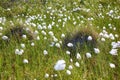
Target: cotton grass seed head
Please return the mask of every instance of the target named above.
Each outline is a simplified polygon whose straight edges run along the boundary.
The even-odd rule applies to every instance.
[[[77,53],[76,57],[79,61],[81,59],[81,55],[78,53]]]
[[[59,74],[54,74],[54,77],[57,77],[58,75]]]
[[[33,42],[32,41],[31,46],[35,46],[35,43]]]
[[[58,48],[60,48],[60,43],[56,43],[55,46]]]
[[[73,44],[72,43],[68,43],[67,46],[69,47],[73,47]]]
[[[28,60],[26,58],[25,60],[24,58],[23,63],[28,64]]]
[[[4,40],[8,40],[8,36],[4,36],[6,35],[2,36],[3,41]]]
[[[73,66],[71,65],[69,65],[68,69],[71,70],[73,69]]]
[[[111,51],[109,53],[112,55],[119,55],[117,54],[118,50],[119,49],[111,49]]]
[[[70,62],[73,62],[73,60],[74,59],[70,58]]]
[[[88,40],[91,41],[92,40],[92,36],[88,36]]]
[[[3,27],[0,27],[0,31],[4,30],[3,29]]]
[[[62,33],[61,36],[61,38],[65,38],[65,34]]]
[[[67,50],[66,53],[66,54],[70,55],[71,52]]]
[[[66,70],[67,75],[71,75],[71,71],[70,70]]]
[[[23,33],[22,38],[26,39],[28,37],[24,34]]]
[[[47,72],[45,75],[45,78],[49,78],[49,74]]]
[[[101,52],[100,51],[98,48],[94,48],[94,52],[97,54]]]
[[[54,68],[56,71],[64,70],[66,66],[65,62],[66,64],[65,60],[58,60],[55,65]]]
[[[25,44],[21,43],[21,47],[24,48],[25,48]]]
[[[91,53],[87,52],[86,55],[87,58],[91,58],[92,57]]]
[[[46,51],[45,49],[43,52],[44,55],[47,55],[48,53],[47,49]]]
[[[20,55],[22,55],[24,52],[24,50],[22,49],[15,49],[15,54]]]
[[[38,36],[37,35],[36,40],[40,40],[40,37]]]
[[[109,63],[110,67],[111,68],[115,68],[115,64],[111,63]]]
[[[79,62],[76,62],[75,65],[76,67],[80,67],[80,66]]]

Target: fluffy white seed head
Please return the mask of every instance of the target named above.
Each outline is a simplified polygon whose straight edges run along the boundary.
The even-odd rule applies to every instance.
[[[33,42],[32,41],[31,46],[34,46],[36,44]]]
[[[111,68],[115,68],[115,64],[111,63],[109,63],[110,67]]]
[[[52,25],[49,24],[48,27],[49,30],[52,29]]]
[[[66,53],[66,54],[70,55],[71,52],[67,50]]]
[[[0,27],[0,31],[4,30],[3,29],[3,27]]]
[[[62,33],[61,36],[61,38],[65,38],[65,34]]]
[[[60,48],[60,43],[56,43],[55,46],[59,48]]]
[[[66,70],[67,75],[71,75],[71,71],[70,70]]]
[[[56,71],[63,70],[65,69],[66,65],[64,60],[58,60],[55,65],[54,68]]]
[[[73,60],[74,59],[70,58],[70,62],[73,62]]]
[[[5,36],[2,36],[3,41],[4,40],[8,40],[8,37],[4,35]]]
[[[15,54],[19,54],[19,49],[15,49]]]
[[[24,58],[23,63],[28,64],[28,60],[26,58],[25,60]]]
[[[73,44],[72,43],[68,43],[67,46],[69,47],[73,47]]]
[[[43,30],[40,32],[44,35],[46,35],[46,32]]]
[[[23,49],[18,50],[20,49],[15,49],[15,54],[20,55],[21,55],[25,52],[24,51]]]
[[[89,53],[86,53],[86,57],[89,58],[91,58],[92,57],[91,53],[87,52]]]
[[[105,42],[105,38],[101,38],[101,41]]]
[[[24,33],[22,36],[25,40],[27,37]]]
[[[54,73],[54,77],[57,77],[59,75],[55,74]]]
[[[68,70],[70,70],[74,69],[73,68],[72,64],[71,66],[70,64],[68,68],[70,69]]]
[[[94,48],[94,52],[97,54],[101,52],[100,51],[98,48]]]
[[[117,34],[115,34],[115,37],[118,38],[120,36]]]
[[[59,40],[54,36],[53,37],[53,41],[56,42]]]
[[[36,35],[39,33],[36,29],[34,32],[35,36]]]
[[[80,67],[80,65],[77,61],[75,64],[76,67]]]
[[[25,44],[21,43],[21,47],[24,48],[25,48]]]
[[[45,75],[45,78],[48,78],[49,76],[49,74],[47,72]]]
[[[92,40],[92,36],[88,36],[88,40],[91,41]]]
[[[54,33],[51,31],[50,31],[47,33],[51,36],[54,36]]]
[[[118,55],[117,52],[118,49],[111,49],[111,51],[109,53],[112,55]]]
[[[36,40],[40,40],[40,37],[38,36],[37,35]]]
[[[45,49],[43,52],[44,55],[47,55],[48,53],[47,49],[46,51]]]
[[[81,59],[81,55],[78,53],[77,53],[76,57],[79,61]]]

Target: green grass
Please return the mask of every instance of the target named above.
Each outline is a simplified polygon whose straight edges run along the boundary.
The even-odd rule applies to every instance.
[[[118,56],[110,55],[109,52],[112,49],[111,42],[116,42],[120,40],[120,37],[116,38],[114,39],[116,40],[107,39],[107,37],[105,42],[101,41],[101,38],[98,36],[97,40],[98,44],[98,48],[100,49],[100,53],[96,54],[85,47],[79,52],[81,56],[81,60],[73,59],[73,62],[70,62],[71,57],[68,55],[66,53],[67,48],[63,49],[62,45],[62,43],[60,48],[55,47],[57,46],[50,47],[51,42],[54,42],[54,38],[49,35],[49,31],[53,32],[55,37],[59,40],[58,41],[54,43],[57,43],[60,41],[64,42],[64,38],[61,38],[61,34],[63,33],[67,36],[68,35],[72,35],[76,30],[79,31],[85,27],[89,30],[93,30],[93,34],[99,34],[103,29],[104,26],[109,35],[110,33],[115,34],[113,35],[118,34],[119,36],[120,30],[119,28],[120,24],[120,11],[119,6],[120,8],[120,4],[119,0],[83,0],[83,3],[78,0],[45,0],[47,1],[44,5],[44,2],[30,0],[27,2],[21,1],[23,0],[13,2],[5,0],[4,1],[0,1],[0,26],[3,27],[3,30],[0,30],[1,35],[0,36],[0,80],[35,80],[33,79],[40,80],[119,80],[120,78],[120,50],[118,47]],[[5,35],[10,28],[20,26],[18,25],[22,26],[23,24],[24,28],[30,28],[31,32],[34,32],[36,29],[39,33],[35,35],[33,35],[34,37],[39,36],[41,40],[37,40],[33,39],[32,40],[26,39],[20,39],[20,42],[17,42],[15,38],[10,38],[10,42],[9,42],[2,40],[2,36]],[[54,68],[55,63],[60,59],[64,59],[66,62],[66,66],[65,70],[59,71],[55,71]],[[19,55],[15,54],[15,49],[22,49],[20,45],[22,44],[20,43],[25,43],[25,48],[23,48],[24,52],[22,55]],[[72,64],[73,68],[71,71],[71,75],[66,75],[66,70],[70,70],[68,68],[68,66]],[[42,29],[38,29],[38,25],[41,25],[43,27],[48,27],[48,25],[52,25],[52,29],[45,28],[41,30]],[[87,58],[85,54],[88,52],[91,52],[92,56],[91,58]],[[81,67],[75,67],[75,62],[79,62],[80,66]],[[115,64],[115,68],[111,68],[109,64],[110,63],[111,63]],[[43,53],[44,49],[48,51],[48,55],[44,55]],[[23,63],[24,58],[28,60],[28,64]],[[49,78],[45,78],[45,73],[49,73]],[[47,35],[43,35],[40,31],[44,31],[48,34]],[[114,10],[113,11],[110,16],[106,13],[110,13],[110,10]],[[35,46],[31,46],[31,42],[35,42]],[[56,77],[51,77],[52,75],[54,76],[55,74],[59,75]],[[113,25],[112,26],[112,29],[110,29],[109,24]],[[101,9],[99,8],[100,4],[103,5]],[[79,6],[80,10],[72,10],[78,8]],[[92,18],[95,20],[88,20],[88,18]],[[102,14],[100,17],[97,15]],[[117,28],[114,31],[113,28]],[[59,16],[59,15],[63,15],[64,16]],[[5,17],[5,21],[3,20]],[[103,16],[104,18],[101,17]],[[67,19],[66,21],[64,20]],[[43,38],[48,38],[46,39]]]

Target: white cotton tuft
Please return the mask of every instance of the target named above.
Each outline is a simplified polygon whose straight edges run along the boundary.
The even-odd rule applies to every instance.
[[[88,40],[91,41],[92,40],[92,36],[88,36]]]
[[[86,53],[86,57],[89,58],[93,57],[92,56],[91,53]]]
[[[101,41],[105,42],[105,38],[101,38]]]
[[[66,71],[67,75],[71,75],[71,71],[69,70]]]
[[[61,34],[61,38],[65,38],[65,34]]]
[[[60,48],[60,43],[56,43],[55,46],[58,48]]]
[[[80,67],[80,65],[77,61],[75,64],[76,67]]]
[[[79,61],[81,59],[81,55],[78,53],[77,53],[76,57]]]
[[[3,41],[4,40],[7,40],[9,38],[6,36],[2,36]]]
[[[71,66],[70,64],[68,68],[70,69],[68,70],[70,70],[74,69],[73,68],[72,64]]]
[[[23,49],[18,50],[20,49],[15,49],[15,54],[20,55],[21,55],[25,52],[24,51]]]
[[[49,76],[49,74],[47,72],[45,75],[45,78],[48,78]]]
[[[25,44],[21,43],[21,47],[24,48],[25,48]]]
[[[117,52],[118,49],[112,49],[109,53],[112,55],[118,55]]]
[[[72,43],[68,43],[67,46],[69,47],[73,47],[73,44]]]
[[[27,37],[24,33],[22,36],[25,40]]]
[[[101,52],[100,51],[98,48],[94,48],[94,52],[97,54]]]
[[[28,60],[26,58],[25,60],[24,58],[23,63],[28,64]]]
[[[115,64],[111,63],[109,64],[111,68],[115,68]]]
[[[31,46],[34,46],[36,44],[33,42],[32,41]]]
[[[71,52],[67,50],[66,53],[66,54],[70,55]]]
[[[47,49],[46,51],[45,49],[43,52],[44,55],[47,55],[48,53]]]
[[[55,65],[54,68],[56,71],[63,70],[65,69],[66,65],[64,60],[58,60]]]

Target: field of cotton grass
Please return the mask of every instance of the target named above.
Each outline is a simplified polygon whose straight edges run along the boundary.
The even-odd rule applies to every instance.
[[[4,0],[0,2],[0,80],[119,80],[120,78],[120,28],[120,0]]]

